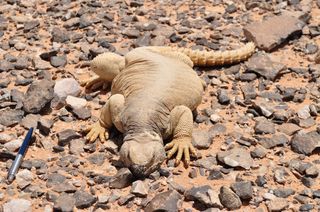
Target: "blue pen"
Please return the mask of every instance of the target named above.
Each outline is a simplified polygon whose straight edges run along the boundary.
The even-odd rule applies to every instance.
[[[7,178],[9,182],[11,182],[13,181],[18,170],[20,166],[25,153],[29,145],[29,143],[32,137],[33,129],[32,127],[31,127],[28,132],[20,148],[16,157],[9,170]]]

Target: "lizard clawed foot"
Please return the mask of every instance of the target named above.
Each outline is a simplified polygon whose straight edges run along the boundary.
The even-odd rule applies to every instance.
[[[98,121],[89,128],[90,132],[87,134],[86,138],[90,143],[94,142],[99,136],[100,140],[104,142],[108,138],[108,134],[103,126],[102,127],[99,121]]]
[[[96,90],[101,87],[103,88],[101,89],[106,89],[108,87],[108,83],[104,80],[98,76],[95,76],[91,78],[90,79],[81,81],[81,85],[84,86],[85,86],[86,89],[92,90]]]
[[[196,151],[191,142],[191,138],[183,137],[185,138],[181,138],[175,139],[169,143],[165,145],[165,150],[170,150],[167,152],[167,156],[168,160],[170,158],[177,152],[176,158],[175,165],[178,165],[180,162],[182,158],[182,157],[184,153],[184,157],[186,166],[188,166],[190,162],[190,151],[192,155],[196,155]]]

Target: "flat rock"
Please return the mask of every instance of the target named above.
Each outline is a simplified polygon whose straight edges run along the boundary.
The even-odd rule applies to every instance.
[[[54,210],[65,212],[73,212],[74,210],[75,202],[75,198],[70,195],[63,193],[56,199],[53,208],[54,206]]]
[[[289,205],[289,203],[287,199],[283,198],[274,198],[276,199],[272,199],[267,205],[269,211],[272,212],[277,212],[282,211],[288,207]]]
[[[140,180],[138,180],[132,183],[131,191],[130,192],[135,195],[139,197],[146,197],[148,193],[149,189],[149,188],[146,184],[146,183]]]
[[[178,203],[182,198],[182,197],[177,191],[173,190],[170,190],[156,195],[155,196],[147,205],[144,210],[145,212],[164,211],[168,212],[178,211]]]
[[[80,91],[81,93],[81,88],[79,84],[75,79],[71,78],[67,78],[63,79],[56,81],[56,83],[54,87],[54,94],[58,96],[61,99],[65,99],[68,95],[75,96],[79,95]]]
[[[252,198],[253,196],[253,190],[252,185],[250,181],[241,181],[239,182],[234,183],[231,185],[231,189],[240,197],[240,199],[244,200],[248,200]]]
[[[87,208],[93,205],[97,200],[98,199],[94,196],[84,191],[76,191],[73,196],[75,200],[75,205],[78,209],[82,209]]]
[[[19,149],[22,144],[23,140],[21,139],[15,139],[15,140],[5,143],[4,146],[8,151],[13,152],[17,151]]]
[[[235,148],[230,150],[222,152],[219,152],[217,156],[218,160],[223,163],[232,167],[241,167],[245,169],[250,169],[250,168],[253,164],[253,159],[252,159],[250,154],[249,151],[246,150],[242,148]]]
[[[78,155],[83,152],[84,152],[85,140],[83,139],[74,139],[70,141],[69,146],[69,153],[73,154]]]
[[[9,127],[7,126],[12,126],[18,123],[22,120],[24,114],[25,113],[21,110],[5,109],[0,111],[0,124]]]
[[[240,208],[242,204],[242,203],[238,195],[234,193],[231,189],[225,186],[222,186],[220,189],[219,197],[222,204],[222,205],[230,210],[235,210]]]
[[[297,125],[293,123],[284,123],[282,124],[277,127],[278,131],[283,133],[289,136],[293,135],[294,134],[300,130],[302,129]]]
[[[3,205],[3,212],[18,212],[16,211],[23,212],[28,212],[32,211],[31,205],[32,207],[31,201],[23,199],[13,199]]]
[[[85,100],[85,99],[72,96],[68,95],[66,99],[66,101],[67,105],[71,107],[73,109],[80,109],[86,106],[87,102],[87,100]]]
[[[246,71],[249,72],[253,72],[269,80],[273,81],[279,76],[282,71],[286,69],[286,67],[284,64],[277,62],[273,61],[267,54],[258,53],[260,54],[256,54],[249,58],[249,59],[246,63],[246,67],[247,67]]]
[[[193,130],[192,135],[192,142],[193,146],[199,149],[205,149],[209,148],[212,142],[212,140],[207,130]]]
[[[80,136],[77,132],[71,129],[67,129],[62,131],[57,134],[58,136],[58,143],[60,146],[64,146],[66,145],[73,139],[79,138]]]
[[[267,119],[263,117],[258,117],[257,119],[256,117],[256,122],[254,128],[256,134],[274,134],[275,132],[275,126],[272,122]]]
[[[103,153],[94,153],[96,154],[92,154],[88,157],[88,161],[92,164],[94,164],[98,166],[101,166],[104,162],[106,158],[106,155]]]
[[[319,145],[319,141],[315,139],[311,136],[307,134],[297,134],[293,136],[291,140],[291,147],[293,151],[299,153],[307,155],[310,155]]]
[[[124,188],[130,185],[133,178],[133,176],[129,169],[127,168],[121,168],[117,173],[115,176],[113,176],[109,183],[109,187],[112,188],[117,188],[119,189]]]
[[[27,115],[22,119],[20,123],[21,125],[22,126],[28,129],[30,129],[32,126],[35,130],[37,128],[39,119],[40,119],[40,115],[33,114],[29,114]]]
[[[58,67],[62,67],[66,66],[67,62],[67,60],[66,56],[52,56],[50,59],[50,63],[52,66],[57,68]]]
[[[16,174],[16,181],[18,185],[18,188],[23,189],[27,186],[31,184],[33,180],[33,176],[32,172],[26,169],[24,169],[20,171]]]
[[[244,33],[247,39],[251,41],[255,42],[256,46],[261,49],[267,51],[271,51],[278,47],[290,38],[294,36],[302,34],[302,29],[305,23],[298,19],[298,18],[286,15],[282,15],[280,16],[275,16],[261,22],[256,22],[249,25],[244,28]]]
[[[195,201],[203,206],[204,206],[207,208],[213,207],[222,208],[218,195],[218,192],[216,192],[208,185],[203,185],[205,186],[193,187],[185,192],[184,195],[186,200],[189,201]]]
[[[32,83],[29,87],[25,95],[25,99],[23,101],[23,108],[25,112],[30,113],[39,113],[46,105],[48,103],[53,99],[53,90],[54,82],[46,80],[40,80],[42,81],[37,81]]]

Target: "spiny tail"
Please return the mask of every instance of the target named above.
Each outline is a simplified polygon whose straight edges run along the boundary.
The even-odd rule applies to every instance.
[[[254,52],[255,50],[255,46],[253,42],[249,42],[244,46],[240,48],[235,50],[219,51],[208,51],[192,50],[187,48],[169,47],[152,47],[154,48],[158,48],[157,50],[161,52],[179,52],[184,54],[188,56],[191,60],[195,66],[210,66],[230,64],[238,63],[245,60],[251,56]]]

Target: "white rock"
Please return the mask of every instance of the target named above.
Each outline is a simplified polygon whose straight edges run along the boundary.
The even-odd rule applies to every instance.
[[[67,105],[68,105],[73,109],[79,109],[85,107],[87,103],[87,99],[86,101],[85,99],[72,96],[68,95],[66,99],[66,101]]]
[[[221,121],[222,118],[220,118],[222,117],[217,114],[212,114],[211,116],[210,114],[210,119],[213,123],[217,123]]]
[[[13,139],[14,137],[12,135],[5,133],[0,133],[0,143],[6,143]]]
[[[310,110],[309,105],[305,105],[305,106],[298,110],[297,114],[299,118],[304,119],[306,119],[310,117]]]
[[[32,210],[31,206],[31,202],[27,200],[23,199],[13,199],[3,205],[3,212],[31,212]]]
[[[63,99],[67,97],[68,95],[75,96],[79,95],[80,91],[81,92],[79,83],[74,79],[72,78],[66,78],[64,79],[63,79],[56,81],[56,83],[54,87],[54,92],[59,98]]]
[[[24,169],[20,171],[16,174],[16,181],[18,185],[19,188],[22,189],[31,184],[33,179],[33,175],[32,172],[26,169]]]
[[[11,152],[13,152],[19,149],[23,141],[24,140],[19,139],[15,139],[17,140],[14,140],[4,144],[4,147]]]

